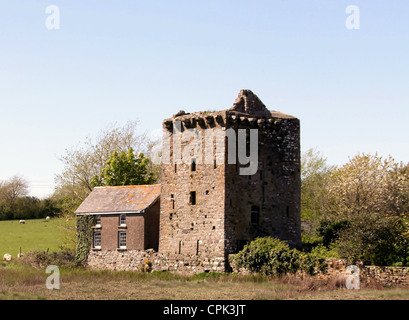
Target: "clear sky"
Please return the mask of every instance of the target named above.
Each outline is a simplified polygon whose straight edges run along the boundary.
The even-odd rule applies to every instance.
[[[271,109],[294,115],[302,121],[302,151],[315,146],[327,157],[330,164],[342,164],[359,152],[377,152],[383,156],[391,155],[398,161],[409,162],[409,0],[257,0],[253,1],[233,0],[122,0],[118,1],[96,0],[0,0],[0,179],[6,179],[15,174],[21,174],[29,181],[32,195],[43,197],[53,191],[54,177],[63,167],[59,158],[65,149],[76,145],[88,136],[94,136],[111,122],[122,124],[131,119],[140,119],[140,132],[160,129],[162,119],[169,117],[181,109],[192,111],[225,109],[231,107],[240,89],[251,89]],[[60,16],[60,29],[48,29],[46,8],[50,5],[58,6]],[[360,29],[351,30],[346,27],[348,5],[359,7]]]

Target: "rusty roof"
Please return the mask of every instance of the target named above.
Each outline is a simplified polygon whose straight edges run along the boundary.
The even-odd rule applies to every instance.
[[[118,186],[95,187],[93,190],[78,208],[75,212],[76,214],[107,213],[142,213],[159,199],[161,187],[160,183],[155,185]]]

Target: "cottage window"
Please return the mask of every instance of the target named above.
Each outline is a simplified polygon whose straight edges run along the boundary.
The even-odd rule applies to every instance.
[[[119,248],[122,249],[126,249],[126,232],[120,231],[118,234]]]
[[[96,225],[94,226],[98,227],[101,227],[101,217],[100,215],[96,215],[95,217],[95,221]]]
[[[126,226],[126,215],[120,215],[120,226]]]
[[[93,247],[96,249],[101,249],[101,232],[94,232],[93,243]]]

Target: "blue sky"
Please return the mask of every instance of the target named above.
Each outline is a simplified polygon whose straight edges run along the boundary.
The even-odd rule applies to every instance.
[[[294,0],[264,1],[220,0],[194,1],[190,0],[112,1],[94,0],[10,1],[0,0],[0,151],[0,179],[6,179],[14,174],[21,174],[31,183],[31,194],[42,197],[52,192],[55,174],[60,173],[63,167],[58,158],[66,149],[76,145],[112,123],[124,124],[127,120],[140,119],[140,132],[160,129],[162,120],[182,109],[189,111],[225,109],[232,105],[240,89],[251,89],[271,109],[294,115],[301,120],[302,135],[301,144],[303,150],[316,146],[327,158],[330,164],[342,164],[359,152],[377,152],[383,156],[391,155],[398,161],[409,162],[409,124],[409,2],[393,0]],[[345,11],[350,4],[360,8],[360,30],[348,30],[344,24],[348,16]],[[46,8],[55,4],[60,10],[60,30],[46,29]]]

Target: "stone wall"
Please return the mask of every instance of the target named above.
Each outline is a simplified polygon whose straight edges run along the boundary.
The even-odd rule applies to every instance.
[[[225,272],[224,259],[219,257],[209,258],[199,258],[194,255],[163,253],[159,253],[152,250],[141,251],[137,250],[129,250],[125,251],[115,250],[102,250],[98,251],[92,250],[88,257],[87,265],[90,269],[120,271],[171,271],[177,273],[186,273],[190,274],[206,272]]]
[[[206,144],[206,137],[205,130],[210,128],[221,129],[221,125],[213,119],[221,113],[202,113],[194,115],[181,115],[174,119],[164,121],[164,127],[168,128],[170,136],[170,163],[162,163],[162,172],[161,179],[162,185],[161,194],[160,231],[159,252],[168,255],[182,255],[188,258],[194,256],[203,261],[215,259],[224,259],[225,235],[224,221],[225,181],[225,166],[205,163],[203,155],[204,147],[200,154],[195,153],[191,154],[191,158],[196,160],[194,169],[191,164],[181,161],[182,153],[191,146],[192,141],[182,141],[181,134],[187,130],[194,128],[196,133],[201,136],[202,147]],[[214,159],[217,151],[224,154],[225,149],[213,145]],[[209,124],[205,120],[206,116],[214,121]],[[192,193],[194,193],[194,203],[192,203]]]
[[[102,250],[96,251],[92,250],[88,257],[87,265],[90,269],[120,271],[169,271],[177,273],[190,274],[194,274],[206,272],[225,272],[226,267],[224,259],[219,257],[211,258],[204,258],[193,255],[179,254],[165,254],[156,252],[152,250],[141,251],[137,250],[120,251],[118,250]],[[409,286],[409,267],[359,266],[360,272],[360,279],[361,285],[377,283],[383,286]],[[344,260],[334,259],[327,259],[328,269],[324,272],[316,274],[317,278],[325,280],[336,277],[345,279],[348,275],[346,271],[347,264]],[[233,272],[248,274],[249,272],[242,269],[238,270],[233,267]]]
[[[383,286],[395,286],[399,285],[404,286],[409,286],[409,267],[378,266],[368,266],[358,265],[359,271],[360,281],[361,285],[366,284],[379,284]],[[339,259],[327,259],[328,269],[323,273],[318,273],[317,276],[322,279],[328,279],[331,277],[347,277],[349,274],[345,271],[348,265],[345,260]]]
[[[258,169],[256,174],[250,176],[238,174],[234,165],[227,165],[226,174],[226,219],[225,226],[228,243],[227,254],[236,253],[242,249],[242,245],[258,237],[271,236],[287,241],[292,247],[297,247],[301,244],[300,213],[300,149],[299,142],[300,127],[299,120],[295,118],[285,119],[259,119],[260,121],[252,121],[245,117],[240,117],[230,126],[236,130],[244,130],[248,132],[253,129],[258,129]],[[252,219],[252,213],[255,209],[258,219]]]

